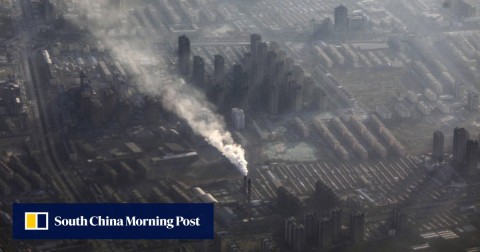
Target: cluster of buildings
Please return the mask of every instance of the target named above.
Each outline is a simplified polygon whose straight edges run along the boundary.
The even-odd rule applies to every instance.
[[[451,7],[454,14],[457,18],[461,19],[465,19],[469,18],[474,17],[477,15],[477,9],[479,8],[479,4],[477,1],[471,0],[449,0],[445,3]]]
[[[406,155],[405,147],[397,140],[376,115],[371,115],[368,121],[364,121],[353,116],[334,117],[328,122],[317,118],[313,119],[313,126],[322,137],[342,160],[347,160],[352,159],[356,156],[364,160],[374,157],[381,158],[386,158],[390,149],[392,154],[397,155]]]
[[[17,115],[23,112],[23,106],[20,86],[13,81],[9,80],[4,81],[0,83],[0,115]]]
[[[178,65],[180,73],[186,77],[190,77],[193,83],[198,87],[205,90],[213,103],[221,110],[226,107],[236,107],[246,110],[254,108],[259,108],[272,115],[289,112],[298,112],[314,108],[321,109],[325,105],[326,94],[321,88],[317,87],[312,77],[306,75],[302,67],[295,64],[294,60],[286,55],[285,51],[281,50],[276,42],[267,43],[263,42],[259,34],[252,34],[250,38],[250,51],[244,53],[240,63],[234,64],[231,70],[225,69],[225,61],[222,55],[214,55],[214,74],[206,73],[205,61],[201,56],[195,55],[191,64],[190,41],[184,34],[178,38]]]
[[[478,165],[479,160],[478,157],[480,152],[479,148],[478,139],[471,139],[468,130],[464,128],[456,127],[453,133],[453,150],[452,163],[453,167],[463,174],[470,176],[477,175],[479,170]],[[432,156],[435,161],[440,162],[444,160],[444,137],[443,132],[436,130],[433,135],[433,151]]]
[[[0,194],[4,197],[8,197],[15,194],[28,194],[35,190],[42,190],[47,187],[47,183],[39,169],[31,169],[35,166],[30,163],[26,163],[23,159],[25,158],[17,155],[13,155],[10,153],[3,153],[0,162]]]
[[[368,17],[360,10],[353,11],[351,15],[349,15],[347,6],[341,5],[334,9],[334,30],[339,32],[356,31],[360,31],[364,30],[368,28]]]
[[[40,76],[44,82],[55,88],[61,98],[61,122],[66,129],[84,124],[96,128],[101,128],[113,122],[121,127],[126,127],[134,116],[133,110],[134,106],[141,107],[146,123],[158,123],[160,104],[154,97],[145,96],[139,104],[132,103],[132,94],[137,90],[132,80],[142,74],[135,64],[123,64],[119,61],[105,56],[103,43],[95,43],[79,42],[74,44],[59,42],[51,46],[50,50],[43,50],[38,65],[43,70]]]

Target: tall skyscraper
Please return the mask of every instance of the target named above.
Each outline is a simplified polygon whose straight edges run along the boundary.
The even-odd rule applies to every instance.
[[[460,166],[463,164],[465,155],[466,147],[466,142],[469,137],[468,131],[464,128],[460,128],[456,127],[454,130],[453,143],[453,158],[455,165]]]
[[[341,230],[342,222],[342,211],[339,207],[332,209],[330,213],[332,221],[332,232],[333,240],[334,242],[338,242],[341,238],[342,234],[342,228]]]
[[[267,75],[264,79],[264,85],[266,89],[267,101],[267,110],[269,114],[273,115],[277,115],[278,113],[279,94],[279,90],[277,85],[274,82],[273,78]]]
[[[315,84],[314,79],[310,76],[306,76],[303,81],[303,98],[304,106],[306,107],[310,107],[313,101],[313,94],[315,86]]]
[[[318,233],[319,229],[318,225],[319,215],[316,211],[311,213],[307,213],[305,216],[305,223],[306,237],[307,243],[311,244],[312,245],[317,245],[318,243],[319,234]]]
[[[305,226],[301,224],[297,223],[296,219],[293,217],[291,217],[285,220],[284,236],[284,239],[287,245],[295,252],[303,252],[305,249],[306,237],[306,233]]]
[[[267,52],[265,68],[264,70],[265,74],[263,75],[268,75],[273,76],[276,62],[277,60],[277,56],[276,52],[272,50]]]
[[[268,47],[267,43],[263,42],[258,44],[256,58],[263,64],[264,64],[266,59]]]
[[[478,155],[479,148],[477,140],[467,140],[466,144],[465,165],[465,170],[466,174],[471,175],[475,175],[473,174],[477,173]]]
[[[351,31],[361,31],[366,29],[367,28],[368,20],[367,16],[360,10],[357,10],[353,11],[351,16],[348,20],[349,28]]]
[[[391,215],[391,226],[395,231],[396,234],[402,230],[403,222],[403,215],[400,210],[401,209],[396,208],[392,210]]]
[[[317,109],[321,111],[325,111],[327,107],[328,103],[327,102],[328,100],[326,92],[321,88],[319,87],[314,87],[313,97],[313,101],[315,109]]]
[[[334,25],[336,30],[339,31],[347,31],[348,29],[348,8],[341,4],[341,5],[335,8],[334,11]]]
[[[444,153],[444,133],[438,130],[434,132],[433,137],[433,159],[437,161],[442,161]]]
[[[462,99],[464,97],[465,87],[462,82],[456,81],[455,86],[455,98],[460,99]]]
[[[221,55],[215,55],[214,58],[214,73],[215,79],[216,81],[220,81],[224,78],[225,74],[225,61],[223,56]]]
[[[233,88],[235,96],[236,97],[233,97],[240,108],[245,109],[247,109],[246,108],[248,104],[248,97],[249,87],[247,82],[248,80],[248,75],[244,70],[244,69],[241,64],[235,64],[233,67]]]
[[[322,218],[319,222],[319,246],[322,248],[328,248],[332,245],[333,241],[332,218]]]
[[[190,52],[191,54],[190,47],[190,42],[189,38],[184,35],[178,37],[178,65],[180,73],[184,76],[188,76],[190,73]]]
[[[363,213],[352,213],[350,217],[350,238],[351,242],[356,243],[364,241],[365,235],[365,221],[366,223],[365,214]]]
[[[469,92],[467,96],[467,109],[470,111],[478,111],[479,103],[479,94],[474,92]]]
[[[196,85],[203,88],[205,84],[205,65],[204,60],[202,57],[198,56],[194,56],[193,61],[193,80]]]
[[[257,56],[257,52],[259,44],[262,42],[261,35],[257,34],[251,34],[250,39],[250,51],[252,55],[256,58]]]
[[[302,109],[303,102],[302,101],[302,86],[294,80],[290,80],[292,81],[289,81],[288,86],[287,97],[289,105],[289,111],[296,112],[300,112]]]

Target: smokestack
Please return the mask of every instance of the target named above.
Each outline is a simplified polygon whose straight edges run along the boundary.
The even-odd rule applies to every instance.
[[[249,177],[248,182],[248,188],[247,192],[250,197],[251,191],[251,180]]]
[[[243,184],[243,193],[247,193],[247,188],[248,190],[247,186],[247,182],[248,178],[245,174]]]

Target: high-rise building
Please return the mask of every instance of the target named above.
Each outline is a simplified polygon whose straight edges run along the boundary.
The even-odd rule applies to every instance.
[[[267,43],[263,42],[258,44],[256,58],[263,64],[264,64],[267,56],[268,47]]]
[[[402,230],[403,222],[403,215],[400,210],[401,209],[396,208],[392,210],[391,215],[391,226],[393,230],[394,228],[396,234]]]
[[[332,218],[322,218],[319,222],[319,246],[322,248],[328,248],[332,245],[333,241]]]
[[[350,241],[354,243],[356,243],[364,241],[365,235],[365,224],[366,220],[365,215],[364,213],[352,213],[350,217]]]
[[[466,142],[469,137],[468,131],[464,128],[460,128],[456,127],[454,130],[453,143],[453,157],[454,163],[458,166],[462,165],[464,161],[465,154],[466,148]]]
[[[250,74],[252,69],[252,65],[253,57],[251,52],[245,52],[242,60],[242,64],[245,71],[249,74]]]
[[[278,87],[274,82],[273,78],[269,76],[264,77],[264,85],[266,89],[267,103],[267,110],[269,114],[273,115],[277,115],[278,113],[279,93]]]
[[[222,82],[221,82],[214,84],[214,86],[208,91],[210,91],[210,95],[209,97],[211,102],[217,106],[217,109],[222,110],[224,104],[225,98],[225,89]]]
[[[367,16],[360,10],[356,10],[354,11],[353,11],[351,16],[348,21],[349,21],[349,29],[353,31],[361,31],[366,29],[367,28],[368,20]]]
[[[433,137],[433,159],[437,161],[442,161],[444,153],[444,133],[438,130],[434,132]]]
[[[325,111],[327,107],[327,95],[326,93],[322,88],[318,87],[314,87],[313,99],[314,107],[319,110],[321,111]]]
[[[191,54],[190,47],[190,42],[189,38],[184,35],[178,37],[178,65],[180,73],[184,76],[188,76],[190,73],[190,52]]]
[[[260,240],[260,252],[278,252],[279,250],[278,246],[270,238],[266,237],[262,237]]]
[[[337,208],[332,209],[330,213],[332,221],[332,233],[333,241],[336,242],[340,241],[342,237],[342,211],[340,208],[336,207]]]
[[[312,245],[317,245],[318,243],[319,234],[318,233],[319,229],[318,222],[319,218],[319,214],[317,212],[313,212],[311,213],[307,213],[305,216],[305,221],[306,239],[307,243],[311,244]]]
[[[467,96],[467,109],[470,111],[478,111],[479,103],[479,97],[478,93],[473,92],[469,92]]]
[[[477,140],[467,140],[466,144],[465,165],[465,172],[469,175],[474,175],[477,171],[478,157],[478,153],[479,149],[478,142]]]
[[[264,72],[265,70],[265,75],[267,75],[274,76],[274,72],[275,66],[277,60],[277,56],[276,52],[272,50],[273,51],[268,51],[267,53],[265,67]]]
[[[455,6],[455,13],[458,18],[465,18],[474,17],[476,14],[477,10],[478,2],[474,0],[457,0]]]
[[[245,85],[246,80],[245,78],[246,76],[242,65],[240,64],[234,64],[232,68],[233,76],[233,88],[234,88],[236,93],[238,93],[239,89],[244,85]]]
[[[223,56],[221,55],[215,55],[214,58],[214,73],[215,79],[216,81],[220,81],[224,78],[225,74],[225,61]]]
[[[262,83],[263,77],[263,64],[258,61],[260,60],[253,60],[252,64],[251,77],[251,85],[254,86],[258,86]]]
[[[237,103],[239,107],[244,109],[247,107],[248,103],[249,86],[248,85],[248,75],[244,70],[243,66],[240,64],[235,64],[232,69],[233,73],[233,88],[235,95],[234,100],[235,98],[235,103]]]
[[[228,247],[228,244],[234,240],[231,234],[227,231],[218,231],[220,232],[216,232],[214,237],[215,251],[227,251]]]
[[[305,227],[301,224],[297,224],[294,229],[294,238],[292,246],[294,252],[304,252],[305,250],[306,245],[305,234]]]
[[[282,60],[278,60],[275,64],[274,71],[274,75],[276,79],[276,82],[280,84],[285,80],[284,78],[286,73],[285,72],[285,62]]]
[[[325,18],[320,25],[319,29],[319,33],[323,35],[327,35],[331,34],[334,30],[334,22],[329,18]]]
[[[314,79],[310,76],[306,76],[304,79],[303,84],[303,98],[304,106],[308,108],[312,105],[313,99],[314,96],[313,96],[315,85]]]
[[[303,103],[302,98],[302,86],[294,80],[290,80],[292,81],[289,81],[288,86],[287,97],[289,105],[289,111],[296,112],[301,112]]]
[[[255,58],[257,57],[257,52],[259,44],[263,41],[262,40],[261,35],[257,34],[251,34],[250,39],[250,51]]]
[[[243,110],[238,108],[233,108],[232,111],[232,121],[234,128],[238,130],[246,128],[245,127],[245,115]]]
[[[196,85],[200,87],[204,87],[205,83],[205,66],[204,59],[201,57],[196,55],[196,56],[193,57],[193,80]]]
[[[293,68],[293,76],[294,80],[298,83],[303,83],[304,79],[305,76],[304,71],[302,67],[298,65],[294,65]],[[287,61],[288,63],[288,60]]]
[[[465,89],[465,87],[462,82],[457,81],[455,84],[455,98],[460,99],[462,99],[464,95]]]
[[[284,240],[287,245],[295,252],[303,252],[305,251],[306,239],[306,233],[305,226],[296,222],[298,221],[293,217],[291,217],[285,220],[284,233]]]
[[[334,22],[335,30],[340,31],[347,31],[348,29],[348,8],[342,4],[341,5],[335,8],[334,11]]]

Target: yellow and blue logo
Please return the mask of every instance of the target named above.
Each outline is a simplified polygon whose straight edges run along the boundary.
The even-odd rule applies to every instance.
[[[25,230],[48,230],[48,212],[25,212]]]

